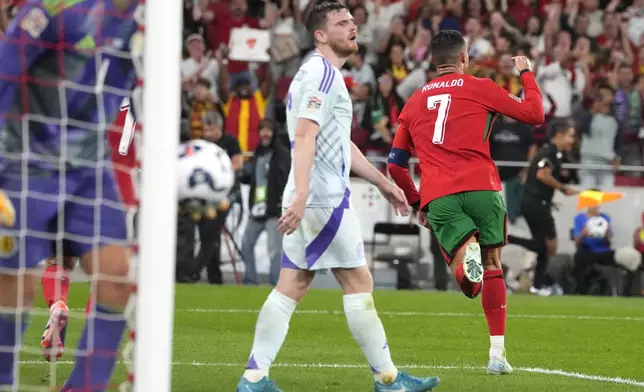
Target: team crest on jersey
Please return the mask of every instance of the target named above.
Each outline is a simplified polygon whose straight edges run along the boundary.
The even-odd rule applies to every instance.
[[[522,99],[514,95],[510,94],[508,94],[510,98],[511,98],[520,103],[522,102]]]
[[[312,110],[316,110],[320,108],[322,104],[322,100],[319,97],[315,96],[311,96],[313,97],[310,97],[308,103],[307,108]]]
[[[16,237],[8,235],[2,235],[0,238],[0,258],[7,258],[11,257],[15,255],[17,251],[17,241]]]

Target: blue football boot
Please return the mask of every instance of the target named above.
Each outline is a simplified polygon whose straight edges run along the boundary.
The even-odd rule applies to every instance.
[[[236,392],[285,392],[279,388],[270,380],[266,377],[263,377],[260,381],[256,382],[249,382],[246,378],[242,377],[237,385]]]
[[[387,385],[379,382],[375,382],[375,392],[421,392],[432,391],[439,383],[439,377],[431,377],[421,378],[412,376],[404,372],[399,371],[397,376],[393,383]]]

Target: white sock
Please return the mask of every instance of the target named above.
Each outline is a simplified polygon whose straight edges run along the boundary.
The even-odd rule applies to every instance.
[[[274,290],[273,290],[267,298],[259,314],[257,321],[253,345],[246,370],[243,375],[249,382],[257,382],[269,374],[269,369],[284,341],[288,332],[290,319],[297,305],[296,301]]]
[[[490,346],[489,355],[491,359],[493,357],[498,358],[504,358],[505,356],[504,340],[504,336],[490,336]]]
[[[354,294],[344,295],[343,299],[345,312],[349,328],[352,334],[360,346],[371,367],[376,381],[386,384],[391,384],[397,376],[397,370],[392,361],[383,325],[375,309],[373,298],[371,293]]]

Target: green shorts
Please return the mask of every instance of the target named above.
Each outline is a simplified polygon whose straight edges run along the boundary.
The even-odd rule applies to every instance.
[[[470,191],[449,195],[435,199],[428,204],[428,220],[449,263],[456,251],[474,235],[478,236],[478,240],[482,248],[497,248],[505,245],[507,236],[507,215],[503,199],[499,191]]]

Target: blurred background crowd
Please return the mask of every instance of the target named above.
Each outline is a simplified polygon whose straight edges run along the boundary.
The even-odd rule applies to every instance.
[[[344,67],[344,80],[353,98],[352,140],[369,156],[382,164],[389,150],[403,104],[415,90],[438,75],[430,62],[432,34],[443,29],[461,30],[468,44],[471,74],[490,78],[513,95],[521,96],[521,84],[510,57],[523,54],[530,58],[545,101],[546,123],[535,128],[506,118],[497,118],[491,140],[491,154],[496,161],[526,162],[548,138],[548,122],[566,117],[574,120],[579,142],[566,161],[585,165],[591,169],[566,170],[567,181],[585,188],[609,189],[615,186],[644,186],[644,175],[627,167],[643,165],[644,125],[644,0],[339,0],[348,6],[359,28],[359,51],[351,56]],[[270,281],[275,283],[281,252],[275,221],[280,212],[280,197],[289,169],[288,138],[285,134],[285,96],[299,66],[312,53],[313,43],[303,24],[315,1],[309,0],[184,0],[183,24],[184,56],[181,65],[182,87],[182,140],[201,138],[217,143],[230,154],[240,182],[250,185],[250,198],[242,203],[249,216],[241,244],[227,244],[230,251],[239,253],[246,264],[244,282],[258,283],[253,250],[260,234],[266,231],[271,262]],[[196,224],[184,219],[179,222],[178,264],[177,281],[193,282],[199,279],[199,273],[205,266],[209,283],[221,283],[220,247],[227,230],[225,213],[214,220]],[[231,29],[245,27],[270,31],[270,62],[252,63],[229,60]],[[521,215],[517,206],[526,169],[499,164],[511,223]],[[17,8],[14,1],[0,0],[0,29],[4,30]],[[644,251],[642,236],[636,231],[633,246]],[[613,170],[594,170],[590,165],[609,165]],[[195,231],[200,242],[195,250]]]
[[[569,161],[612,164],[618,174],[620,165],[638,165],[642,163],[642,99],[644,84],[639,71],[644,68],[644,1],[552,0],[400,0],[343,0],[351,10],[359,29],[360,51],[349,58],[344,71],[345,81],[354,101],[353,141],[371,155],[386,155],[396,127],[396,119],[404,101],[419,87],[437,75],[430,63],[432,34],[442,29],[457,29],[464,34],[469,45],[470,71],[474,75],[491,78],[514,95],[521,95],[521,85],[512,65],[511,56],[521,54],[531,57],[542,90],[548,119],[571,118],[577,120],[580,128],[579,146]],[[306,1],[200,0],[185,2],[184,25],[186,57],[182,65],[184,95],[183,103],[187,137],[202,137],[202,112],[214,110],[220,113],[224,131],[238,138],[242,153],[253,151],[258,146],[257,126],[261,118],[273,119],[277,132],[281,134],[284,123],[284,101],[286,90],[300,63],[306,59],[312,49],[312,43],[303,24],[313,3]],[[271,63],[245,63],[226,59],[231,29],[243,26],[270,30],[271,37]],[[597,138],[591,125],[594,116],[613,117],[619,128]],[[521,140],[521,145],[538,146],[546,141],[547,123],[529,132],[531,137]],[[504,138],[497,138],[501,143],[492,150],[498,160],[517,160],[504,145]],[[639,175],[617,175],[619,183],[639,184]]]

